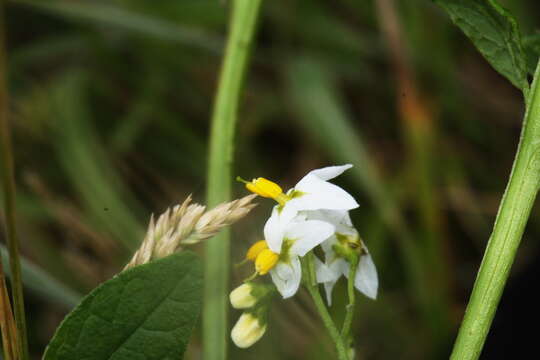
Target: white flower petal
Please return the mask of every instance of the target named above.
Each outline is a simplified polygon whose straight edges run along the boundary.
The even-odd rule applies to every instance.
[[[326,264],[332,273],[334,277],[334,280],[337,281],[344,273],[348,273],[349,265],[349,264],[345,259],[341,258],[337,258],[330,261],[331,262],[326,262]]]
[[[353,227],[353,225],[348,211],[346,211],[341,220],[340,223],[346,226]],[[338,211],[334,210],[337,212],[340,212]]]
[[[308,173],[308,175],[312,175],[316,176],[322,180],[326,181],[334,178],[340,175],[345,171],[354,166],[351,164],[345,164],[347,165],[335,166],[331,166],[319,169],[314,170]]]
[[[330,223],[336,227],[336,232],[339,233],[349,235],[353,235],[357,233],[352,224],[349,214],[348,210],[331,210],[322,209],[318,210],[302,211],[301,213],[306,215],[308,220],[318,220],[325,221]]]
[[[334,286],[341,275],[341,267],[339,263],[343,261],[342,259],[333,262],[330,266],[321,262],[316,256],[315,259],[315,263],[317,282],[319,283],[323,283],[325,289],[326,299],[329,306],[331,305],[332,301],[332,293]]]
[[[376,299],[378,290],[378,277],[375,265],[370,254],[369,253],[361,256],[355,277],[355,286],[359,291],[363,293],[368,297],[372,299]]]
[[[275,206],[270,217],[266,222],[263,230],[264,236],[269,248],[276,253],[280,253],[281,248],[283,239],[284,231],[284,226],[282,226],[277,209]]]
[[[332,248],[338,241],[335,235],[333,235],[321,243],[321,247],[323,250],[325,254],[326,261],[329,262],[329,258],[333,258],[335,254],[334,253],[333,248]]]
[[[298,211],[305,210],[316,210],[320,209],[341,210],[350,210],[358,207],[359,206],[355,199],[343,189],[331,183],[324,181],[313,175],[307,175],[296,185],[295,189],[303,194],[288,201],[286,205],[293,207]]]
[[[290,254],[295,255],[303,256],[308,252],[328,238],[334,233],[334,226],[326,222],[315,220],[310,220],[301,222],[293,223],[285,230],[285,238],[295,241],[294,242],[290,250]]]
[[[336,283],[336,281],[328,281],[330,282],[325,282],[324,285],[327,303],[329,307],[330,306],[332,305],[332,292],[334,287]]]
[[[323,283],[331,281],[333,281],[335,278],[334,274],[327,265],[322,262],[319,258],[315,256],[315,266],[317,283]]]
[[[278,290],[284,299],[291,297],[296,293],[300,285],[301,279],[301,266],[300,261],[297,256],[292,256],[289,263],[279,262],[274,269],[271,270],[270,273],[272,279]]]
[[[290,224],[297,214],[297,212],[294,208],[290,207],[286,207],[274,206],[272,213],[270,217],[265,224],[263,232],[264,232],[264,236],[269,248],[276,253],[280,253],[283,239],[286,227]]]
[[[349,266],[347,262],[343,259],[335,259],[328,263],[328,256],[326,265],[325,263],[326,268],[320,270],[321,274],[317,273],[317,281],[324,284],[325,291],[328,305],[330,306],[332,303],[332,293],[334,286],[339,279],[343,273],[343,271],[348,271]]]

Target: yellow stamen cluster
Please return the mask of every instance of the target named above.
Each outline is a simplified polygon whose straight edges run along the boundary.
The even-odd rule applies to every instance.
[[[262,240],[258,241],[249,248],[246,254],[246,259],[255,262],[255,261],[257,257],[263,250],[268,249],[268,246],[265,240]]]
[[[250,191],[264,197],[269,198],[274,198],[278,196],[283,193],[281,187],[277,184],[271,181],[261,177],[254,179],[246,184],[246,188]]]
[[[265,240],[260,240],[251,246],[248,250],[245,258],[255,263],[256,272],[260,275],[264,275],[268,273],[277,263],[279,259],[279,254],[275,253],[269,249],[267,244]]]
[[[271,181],[261,177],[254,179],[250,182],[246,182],[246,188],[250,191],[260,196],[273,199],[277,201],[280,205],[284,205],[289,198],[285,193],[284,195],[282,188],[277,184]]]
[[[279,259],[279,254],[275,253],[269,249],[265,249],[258,255],[255,262],[255,266],[256,270],[260,275],[264,275],[270,271],[277,263]]]

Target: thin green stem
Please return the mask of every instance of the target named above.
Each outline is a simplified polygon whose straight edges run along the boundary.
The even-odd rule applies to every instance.
[[[316,282],[313,255],[311,252],[304,257],[304,262],[303,262],[305,274],[305,279],[304,283],[310,294],[314,302],[316,309],[320,316],[326,328],[336,347],[339,360],[348,360],[347,349],[343,339],[338,330],[325,305],[319,290],[319,287]]]
[[[355,287],[354,287],[356,271],[358,266],[359,261],[359,257],[356,257],[355,261],[350,264],[349,274],[348,278],[347,285],[348,296],[349,302],[346,308],[346,314],[341,333],[342,338],[346,341],[348,341],[353,320],[356,300],[355,295]]]
[[[262,0],[233,0],[231,17],[230,28],[215,101],[212,118],[208,175],[207,198],[208,205],[212,206],[230,199],[234,145],[234,134],[243,81],[246,71],[252,41]],[[203,318],[203,339],[204,343],[203,356],[205,360],[224,360],[227,356],[228,331],[227,318],[227,296],[230,265],[230,253],[229,232],[224,230],[221,234],[208,241],[206,245],[205,280]]]
[[[510,178],[495,221],[493,232],[488,243],[459,333],[451,356],[451,360],[477,359],[480,354],[495,313],[528,219],[537,194],[540,182],[540,61],[536,71],[531,89],[527,95],[527,105],[521,137]]]
[[[2,178],[2,187],[4,194],[5,230],[10,262],[13,303],[14,309],[15,320],[18,332],[19,352],[23,360],[28,359],[28,347],[24,306],[24,300],[19,251],[19,243],[17,234],[15,212],[15,196],[16,190],[14,176],[14,167],[11,140],[7,116],[8,116],[8,97],[6,73],[5,39],[4,32],[5,28],[4,23],[4,3],[0,0],[0,145],[1,161],[0,170]]]

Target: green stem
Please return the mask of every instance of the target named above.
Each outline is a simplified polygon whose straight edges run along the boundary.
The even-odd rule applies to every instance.
[[[355,287],[354,287],[356,271],[358,266],[359,261],[359,257],[356,257],[355,261],[350,264],[349,274],[347,283],[347,287],[349,303],[346,308],[346,314],[341,334],[342,337],[346,342],[349,338],[350,332],[354,315],[355,305],[356,301],[355,294]]]
[[[251,45],[262,0],[233,0],[230,28],[215,101],[212,118],[208,175],[207,198],[208,205],[212,206],[231,198],[231,188],[234,134],[240,97],[243,81],[247,66]],[[221,234],[208,241],[206,245],[205,279],[203,318],[203,339],[204,343],[203,356],[205,360],[222,360],[227,358],[228,328],[227,321],[228,299],[227,295],[230,266],[229,255],[229,232],[224,230]]]
[[[4,203],[5,225],[6,238],[10,262],[12,290],[15,320],[18,332],[19,352],[23,360],[28,359],[28,347],[24,306],[24,301],[19,251],[19,243],[16,229],[15,206],[15,192],[14,167],[11,140],[7,116],[8,116],[8,92],[7,90],[5,44],[4,31],[4,4],[2,0],[0,3],[0,141],[1,165],[0,170],[2,178],[2,187],[4,194]]]
[[[319,287],[316,281],[315,271],[314,266],[313,253],[309,252],[304,258],[304,273],[305,279],[304,283],[310,294],[315,304],[316,309],[320,316],[326,328],[336,347],[339,360],[348,360],[347,349],[342,337],[339,332],[325,305],[319,290]]]
[[[495,221],[493,232],[488,243],[459,333],[451,356],[451,360],[475,359],[479,357],[507,279],[526,224],[537,193],[540,182],[540,61],[536,71],[531,89],[527,97],[527,105],[521,137],[510,178]]]

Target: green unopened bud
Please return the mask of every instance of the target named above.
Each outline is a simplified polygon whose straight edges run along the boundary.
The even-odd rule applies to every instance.
[[[231,332],[231,338],[235,345],[241,348],[247,348],[251,346],[261,338],[264,334],[266,330],[266,324],[263,319],[257,316],[253,313],[243,313],[238,320]]]
[[[246,283],[239,286],[231,292],[229,297],[232,307],[236,309],[245,309],[253,307],[257,302],[258,298],[253,295],[253,287],[252,283]]]

